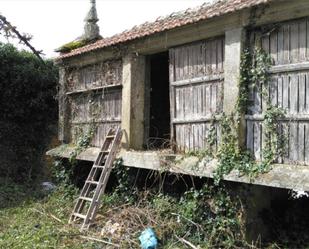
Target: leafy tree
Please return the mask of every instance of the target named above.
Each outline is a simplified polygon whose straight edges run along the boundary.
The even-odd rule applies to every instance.
[[[18,51],[13,45],[0,43],[0,144],[0,177],[9,177],[19,181],[33,179],[40,171],[42,164],[41,160],[52,133],[57,119],[57,103],[56,98],[57,70],[52,61],[42,61],[32,53],[24,51]]]

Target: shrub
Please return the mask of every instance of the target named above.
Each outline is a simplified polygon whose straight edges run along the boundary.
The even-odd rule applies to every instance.
[[[13,45],[0,43],[0,114],[0,176],[13,179],[19,181],[31,180],[40,172],[42,156],[50,139],[53,130],[55,130],[55,122],[57,119],[57,102],[55,98],[56,92],[57,70],[52,61],[47,61],[43,62],[32,54],[25,51],[18,51]]]

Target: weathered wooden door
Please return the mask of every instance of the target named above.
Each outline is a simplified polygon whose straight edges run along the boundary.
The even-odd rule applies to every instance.
[[[171,126],[171,132],[172,142],[175,144],[178,151],[183,151],[196,150],[205,148],[205,144],[207,135],[213,115],[220,113],[222,109],[224,53],[224,37],[221,37],[213,39],[207,40],[170,49],[169,53],[170,59],[169,63],[170,81]]]
[[[279,159],[280,163],[309,164],[309,38],[309,25],[308,18],[307,18],[274,25],[262,27],[251,32],[251,45],[256,44],[262,47],[266,52],[270,54],[273,62],[271,70],[271,80],[269,83],[269,94],[272,105],[283,108],[286,112],[285,118],[280,121],[280,132],[284,132],[287,139],[285,148],[286,150],[284,157]],[[252,104],[246,117],[247,121],[247,148],[252,150],[257,160],[261,160],[265,139],[263,132],[263,112],[267,106],[260,92],[254,89],[251,96],[252,100]]]

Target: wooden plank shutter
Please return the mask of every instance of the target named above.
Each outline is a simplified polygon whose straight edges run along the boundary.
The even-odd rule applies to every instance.
[[[71,142],[75,144],[80,136],[86,132],[92,123],[94,123],[95,130],[91,146],[101,147],[105,136],[110,128],[116,128],[120,126],[121,120],[122,90],[121,86],[122,82],[122,60],[111,60],[81,68],[73,69],[68,77],[68,95],[70,99],[71,113],[70,123],[71,127]]]
[[[308,18],[281,23],[275,26],[266,26],[251,32],[252,41],[256,41],[250,45],[256,44],[261,45],[264,50],[271,55],[273,63],[271,70],[271,80],[269,83],[270,100],[272,105],[280,107],[286,110],[287,114],[285,119],[280,121],[280,132],[284,132],[287,138],[286,149],[286,155],[278,160],[279,163],[300,164],[309,164],[309,38],[309,27]],[[246,117],[247,121],[247,146],[254,154],[257,160],[262,160],[262,149],[265,143],[263,135],[263,112],[266,106],[261,95],[256,89],[251,92],[252,100],[252,104]]]
[[[224,53],[224,37],[217,38],[186,45],[170,49],[169,53],[170,59],[170,90],[171,112],[171,129],[172,139],[176,146],[178,151],[182,151],[197,150],[205,148],[207,133],[209,129],[212,116],[222,111]]]

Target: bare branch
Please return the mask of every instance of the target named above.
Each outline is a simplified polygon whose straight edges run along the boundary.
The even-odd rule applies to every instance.
[[[38,51],[31,45],[29,41],[31,40],[32,36],[28,34],[22,34],[18,31],[16,27],[12,25],[11,24],[9,21],[7,21],[6,17],[0,14],[0,33],[2,29],[4,32],[4,36],[9,37],[15,38],[19,39],[21,43],[25,44],[42,62],[44,62],[41,56],[42,52],[43,51]]]
[[[87,240],[90,240],[103,243],[109,245],[119,248],[120,246],[118,245],[104,240],[91,237],[83,236],[81,235],[80,237]]]
[[[179,241],[188,246],[192,248],[193,249],[199,249],[201,248],[194,245],[190,242],[186,240],[183,238],[181,238],[175,235],[175,236]]]

